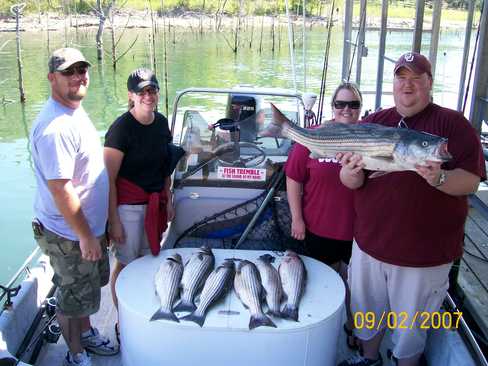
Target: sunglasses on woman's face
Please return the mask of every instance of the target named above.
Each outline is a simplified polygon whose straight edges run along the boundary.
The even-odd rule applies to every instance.
[[[72,76],[76,73],[79,75],[84,75],[87,73],[88,69],[89,68],[85,65],[79,65],[77,66],[72,66],[65,70],[61,71],[59,71],[62,76],[68,77]]]
[[[361,105],[360,101],[346,101],[336,100],[333,105],[335,109],[343,109],[347,106],[352,109],[360,109]]]
[[[147,88],[135,93],[140,97],[142,97],[146,95],[147,94],[151,96],[156,95],[159,91],[158,89],[152,88]]]

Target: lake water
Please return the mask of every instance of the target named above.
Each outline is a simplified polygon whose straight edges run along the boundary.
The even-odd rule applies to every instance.
[[[24,106],[18,102],[17,67],[15,56],[15,33],[0,33],[0,45],[11,40],[0,53],[0,192],[0,235],[1,245],[0,268],[0,284],[5,284],[35,246],[30,225],[33,214],[32,205],[35,185],[28,143],[28,134],[33,120],[50,94],[46,77],[48,52],[46,32],[22,33],[24,84],[27,101]],[[285,27],[281,31],[281,47],[271,53],[271,37],[268,29],[263,39],[263,51],[258,52],[259,36],[254,29],[253,48],[249,48],[249,33],[243,38],[247,45],[234,55],[221,34],[207,33],[202,36],[188,32],[175,34],[176,43],[169,42],[167,49],[168,69],[168,92],[170,109],[176,92],[189,87],[230,87],[240,84],[249,84],[262,87],[276,87],[293,88],[293,82]],[[64,31],[50,33],[51,50],[67,45],[79,47],[94,66],[90,72],[91,84],[84,106],[102,137],[113,120],[127,108],[126,80],[129,72],[137,67],[150,65],[148,31],[130,29],[124,36],[119,45],[119,52],[123,52],[138,37],[135,46],[119,62],[115,73],[107,55],[105,63],[96,64],[95,30],[71,31],[66,37]],[[435,80],[434,100],[442,105],[456,109],[464,36],[463,32],[441,32]],[[314,27],[307,35],[307,91],[319,93],[320,88],[326,32],[324,28]],[[342,34],[340,29],[335,29],[330,50],[326,102],[328,106],[331,93],[340,81],[342,58]],[[375,87],[378,41],[378,32],[367,32],[366,42],[369,48],[369,56],[363,59],[363,74],[361,86],[362,91],[373,91]],[[412,32],[394,32],[387,35],[387,55],[394,59],[411,48]],[[301,45],[297,42],[296,54],[298,89],[303,91],[303,70]],[[156,43],[159,81],[163,85],[163,51],[161,37]],[[386,60],[383,91],[391,91],[391,85],[393,64]],[[366,95],[366,108],[374,108],[374,95]],[[427,55],[430,35],[426,33],[423,42]],[[391,96],[386,96],[383,105],[391,105]],[[327,105],[324,110],[326,117],[331,114]],[[110,44],[107,31],[106,48]],[[160,108],[164,113],[163,101]]]

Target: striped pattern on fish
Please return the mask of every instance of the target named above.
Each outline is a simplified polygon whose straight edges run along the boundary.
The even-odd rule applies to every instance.
[[[368,123],[339,123],[327,122],[318,128],[312,129],[301,128],[292,122],[272,104],[273,120],[259,135],[264,136],[288,138],[301,144],[309,149],[311,158],[334,158],[338,153],[351,152],[362,155],[363,161],[366,165],[366,169],[389,172],[390,171],[416,170],[416,164],[425,164],[426,160],[442,162],[449,161],[453,157],[447,150],[447,139],[427,133],[406,128],[397,128]]]
[[[288,249],[283,257],[278,269],[282,283],[283,289],[287,299],[287,301],[282,311],[282,317],[298,321],[299,313],[299,303],[304,291],[306,283],[306,271],[304,263],[296,253]]]
[[[160,307],[151,318],[151,321],[160,319],[164,319],[179,322],[173,311],[173,306],[178,296],[180,284],[183,272],[183,266],[181,256],[178,254],[174,254],[164,259],[159,268],[154,278],[156,293],[158,295],[160,302]]]
[[[194,252],[185,265],[181,283],[181,300],[174,309],[174,311],[186,311],[193,312],[196,308],[194,301],[195,296],[202,287],[206,278],[213,269],[215,261],[214,256],[210,248],[203,246],[196,252]]]
[[[260,280],[259,273],[255,265],[251,261],[243,260],[239,262],[234,280],[234,288],[237,295],[240,300],[249,311],[251,315],[249,325],[250,330],[260,326],[265,326],[276,327],[272,320],[265,315],[261,306],[261,302],[262,286]]]
[[[282,317],[280,309],[281,301],[283,294],[282,285],[278,271],[272,264],[276,258],[268,254],[264,254],[257,259],[256,264],[261,278],[261,282],[266,295],[266,301],[269,309],[268,314],[278,317]]]
[[[207,311],[210,306],[221,297],[225,295],[225,294],[231,286],[233,277],[235,272],[235,267],[234,262],[230,260],[226,260],[211,273],[206,280],[200,297],[200,301],[197,308],[193,313],[183,317],[180,319],[196,322],[201,328],[205,321]]]

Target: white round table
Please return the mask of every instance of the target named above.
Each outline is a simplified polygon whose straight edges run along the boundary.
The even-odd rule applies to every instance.
[[[119,276],[116,285],[118,303],[122,358],[124,366],[155,366],[166,365],[189,366],[199,365],[226,366],[271,365],[288,366],[330,366],[335,365],[338,340],[344,317],[344,308],[345,288],[338,274],[329,267],[311,258],[302,256],[307,272],[307,283],[299,308],[299,322],[271,317],[277,328],[261,327],[252,330],[248,329],[250,315],[236,296],[234,290],[230,290],[222,300],[212,306],[207,313],[205,324],[202,328],[192,322],[182,321],[178,323],[166,320],[148,321],[159,308],[159,299],[155,293],[154,276],[164,258],[176,252],[182,256],[184,264],[196,248],[163,249],[157,258],[150,255],[138,259],[126,266]],[[277,268],[282,258],[272,252],[251,250],[235,250],[213,249],[216,267],[227,258],[239,258],[253,261],[263,254],[268,253],[277,257],[274,264]],[[179,317],[187,313],[175,313]]]

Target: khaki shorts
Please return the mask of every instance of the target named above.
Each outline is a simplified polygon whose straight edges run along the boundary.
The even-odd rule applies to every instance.
[[[118,211],[120,219],[124,229],[125,239],[125,243],[119,243],[112,241],[112,250],[117,260],[121,263],[125,265],[140,257],[151,253],[144,225],[145,215],[147,205],[124,205],[118,205]]]
[[[108,283],[110,275],[109,263],[107,249],[107,241],[105,236],[99,238],[102,248],[102,258],[96,262],[82,259],[79,242],[66,239],[44,228],[40,230],[34,230],[34,236],[40,248],[50,259],[50,263],[54,271],[53,283],[57,286],[56,296],[57,304],[57,311],[67,317],[73,317],[77,318],[92,315],[99,310],[101,293],[100,288]]]
[[[447,290],[449,285],[448,276],[452,263],[431,267],[408,267],[398,266],[379,261],[362,251],[354,241],[348,276],[348,281],[351,292],[351,309],[356,326],[355,333],[362,340],[370,340],[381,331],[387,327],[392,331],[393,355],[399,359],[412,357],[424,351],[426,339],[426,329],[419,328],[420,322],[419,312],[426,312],[432,314],[439,311],[441,305],[446,296]],[[362,321],[367,317],[375,320],[374,327]]]

